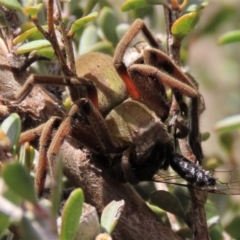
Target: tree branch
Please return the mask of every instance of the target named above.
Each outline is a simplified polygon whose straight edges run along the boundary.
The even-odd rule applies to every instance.
[[[81,187],[84,192],[86,202],[96,207],[98,214],[101,214],[105,206],[113,200],[120,200],[124,199],[125,203],[125,207],[117,226],[113,234],[113,239],[117,240],[124,239],[128,240],[132,239],[172,239],[170,240],[180,239],[171,229],[161,222],[161,221],[149,208],[140,196],[136,192],[130,184],[122,184],[108,173],[109,169],[106,169],[97,165],[97,158],[96,163],[92,164],[88,158],[88,153],[74,148],[65,141],[60,151],[64,154],[64,172],[68,179],[77,187]]]
[[[204,239],[205,240],[210,239],[207,224],[205,212],[204,207],[205,202],[203,196],[203,192],[198,191],[193,188],[188,188],[189,190],[191,201],[191,205],[188,211],[187,216],[189,221],[189,225],[193,232],[195,240],[200,240]],[[167,49],[168,53],[171,58],[177,65],[181,66],[180,53],[180,44],[174,43],[174,38],[171,33],[171,28],[173,23],[179,18],[179,14],[178,10],[172,10],[168,8],[164,7],[165,19],[166,23],[167,41]],[[186,138],[178,140],[180,149],[182,154],[187,158],[195,162],[196,162],[196,158],[191,149]]]

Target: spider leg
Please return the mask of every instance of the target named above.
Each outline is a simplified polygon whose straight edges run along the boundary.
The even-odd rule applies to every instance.
[[[157,81],[166,86],[172,89],[176,89],[182,94],[190,98],[191,99],[190,110],[191,111],[189,123],[190,128],[189,129],[189,143],[192,150],[200,162],[203,156],[200,141],[199,132],[198,111],[199,99],[199,95],[198,91],[187,84],[179,81],[178,80],[151,66],[147,65],[137,64],[133,64],[128,70],[130,76],[134,83],[138,88],[142,95],[149,94],[148,91],[150,91],[149,87],[153,82]]]
[[[51,142],[53,133],[60,124],[61,120],[61,118],[57,117],[51,117],[47,122],[33,129],[31,129],[20,134],[19,145],[20,145],[26,142],[32,142],[40,138],[39,149],[39,153],[38,164],[36,170],[35,185],[37,192],[38,196],[41,196],[44,190],[45,183],[47,171],[47,153],[49,146]]]
[[[129,77],[126,66],[124,65],[123,61],[123,57],[127,48],[128,48],[133,39],[135,38],[140,31],[142,31],[142,32],[152,47],[158,48],[159,50],[160,46],[159,44],[155,38],[149,30],[143,21],[139,19],[138,19],[134,21],[134,22],[130,27],[126,34],[124,36],[120,41],[115,50],[115,52],[113,60],[114,67],[115,67],[117,71],[124,81],[127,87],[128,91],[132,98],[136,99],[140,99],[140,95],[138,91]]]
[[[197,159],[201,161],[203,157],[202,148],[201,148],[199,132],[199,113],[200,97],[199,92],[197,95],[197,87],[195,82],[193,82],[193,79],[187,76],[181,69],[181,68],[176,65],[171,61],[170,57],[163,52],[153,48],[149,48],[144,50],[144,58],[147,64],[155,67],[164,71],[179,81],[183,83],[183,85],[181,84],[177,87],[172,89],[176,100],[178,103],[180,109],[186,117],[188,114],[188,109],[185,103],[181,94],[188,96],[188,95],[183,93],[180,88],[184,88],[185,84],[195,90],[196,96],[191,98],[190,102],[189,113],[189,134],[188,138],[189,140],[189,144]]]
[[[42,129],[42,133],[40,138],[39,151],[39,156],[35,179],[35,185],[37,192],[38,196],[42,195],[44,190],[46,177],[47,175],[47,167],[48,163],[47,156],[48,149],[51,143],[53,132],[59,127],[61,120],[61,119],[57,117],[51,117],[46,123]]]
[[[99,140],[102,144],[102,149],[107,153],[118,153],[126,149],[126,144],[123,144],[123,143],[112,138],[109,130],[105,121],[105,120],[101,114],[92,103],[89,99],[82,99],[78,101],[82,104],[81,105],[82,109],[84,112],[95,134]]]
[[[34,74],[36,75],[31,75],[27,80],[23,87],[14,98],[19,102],[23,101],[29,94],[35,85],[38,84],[42,85],[43,84],[59,85],[72,87],[76,87],[77,88],[79,92],[79,96],[77,97],[72,98],[72,101],[75,101],[80,98],[84,96],[88,96],[97,108],[98,104],[97,91],[94,85],[91,81],[84,79],[86,78],[74,77],[53,76],[45,75],[40,75]]]
[[[157,50],[159,49],[150,48],[146,48],[144,51],[144,60],[146,64],[156,67],[156,68],[165,72],[182,82],[195,89],[197,88],[195,86],[192,82],[181,69],[180,67],[173,63],[170,57],[162,51]],[[173,93],[181,111],[186,117],[188,114],[188,109],[185,102],[184,103],[183,98],[181,94],[180,95],[178,89],[173,89]]]
[[[174,136],[175,140],[177,138],[184,138],[188,136],[189,130],[187,126],[186,128],[186,125],[178,120],[178,115],[179,115],[178,113],[174,114],[168,124],[168,132],[171,132],[172,128],[174,128]]]
[[[42,124],[37,127],[33,129],[28,130],[22,133],[21,133],[18,144],[20,145],[26,142],[31,142],[39,138],[40,138],[41,134],[46,123],[44,123]]]

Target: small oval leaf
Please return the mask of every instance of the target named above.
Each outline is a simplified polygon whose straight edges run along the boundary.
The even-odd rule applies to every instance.
[[[89,14],[95,6],[97,4],[98,0],[88,0],[86,5],[84,9],[84,14],[83,15],[85,16]]]
[[[10,219],[9,216],[6,215],[1,212],[0,213],[0,236],[2,236],[9,226],[11,222],[10,223]]]
[[[182,205],[181,204],[177,198],[175,196],[168,192],[163,190],[159,190],[154,192],[150,195],[150,203],[155,205],[166,211],[176,215],[184,220],[185,220],[185,216]]]
[[[118,24],[118,21],[115,13],[112,9],[108,7],[104,7],[101,11],[99,17],[99,24],[106,38],[115,45],[118,43],[118,37],[116,32],[116,28]]]
[[[226,118],[217,122],[214,128],[215,131],[222,133],[224,133],[232,131],[239,129],[240,129],[240,114],[236,115],[234,115]]]
[[[33,27],[26,31],[21,34],[14,39],[13,42],[15,44],[17,44],[27,39],[34,38],[34,37],[37,38],[44,38],[43,34],[39,32],[39,31],[37,27]],[[47,28],[47,26],[42,26],[42,27],[45,31]]]
[[[30,172],[31,168],[32,170],[32,165],[34,160],[35,152],[34,148],[27,142],[25,143],[20,147],[19,156],[19,160],[18,160],[21,164],[25,166],[28,171]]]
[[[10,140],[6,134],[1,128],[0,131],[0,147],[5,151],[10,151],[12,147],[12,144]]]
[[[19,228],[21,231],[20,230],[21,239],[24,240],[28,240],[32,239],[37,240],[43,240],[47,239],[56,240],[59,238],[56,235],[52,230],[52,225],[50,221],[45,221],[49,219],[42,219],[33,215],[32,212],[26,212],[23,217]]]
[[[18,10],[19,12],[22,8],[21,4],[16,0],[0,0],[0,4],[4,5],[4,6],[13,10]]]
[[[168,5],[167,1],[165,0],[128,0],[122,5],[121,10],[122,12],[123,10],[123,12],[136,9],[149,7],[153,5]]]
[[[21,131],[21,120],[18,114],[14,113],[9,116],[9,117],[4,120],[1,126],[1,128],[3,131],[8,137],[10,141],[13,148],[13,151],[15,154],[18,143],[19,138]]]
[[[16,193],[20,196],[25,200],[35,203],[37,202],[36,194],[35,193],[33,179],[27,171],[24,166],[19,163],[14,163],[12,164],[8,164],[8,165],[4,167],[2,172],[3,178],[6,183],[11,190]]]
[[[71,28],[68,33],[67,35],[68,37],[72,37],[73,36],[75,32],[83,28],[84,26],[85,25],[90,22],[94,20],[98,17],[98,12],[94,12],[90,14],[77,20],[72,24]]]
[[[189,34],[189,33],[195,26],[198,22],[199,18],[199,12],[192,12],[187,14],[186,14],[182,16],[178,19],[176,20],[172,26],[171,31],[173,35],[176,39],[181,40],[187,35]]]
[[[53,59],[55,55],[54,51],[52,47],[45,47],[47,48],[43,48],[36,51],[36,54],[39,55],[43,56],[50,59],[51,60]]]
[[[83,211],[81,216],[80,223],[78,230],[73,240],[77,240],[82,239],[86,240],[95,239],[96,236],[101,232],[99,220],[96,208],[88,204],[84,203],[83,207]]]
[[[123,200],[119,201],[113,201],[108,204],[104,209],[102,213],[101,220],[101,228],[106,232],[110,234],[112,233],[120,217],[125,205],[125,201]]]
[[[208,132],[203,132],[205,133],[201,133],[201,139],[202,143],[203,141],[207,141],[210,137],[210,133]]]
[[[98,41],[97,28],[97,27],[91,24],[92,25],[87,26],[83,31],[80,39],[79,48],[79,52],[78,50],[79,55],[81,55],[90,51],[88,50]]]
[[[99,41],[90,48],[88,49],[90,53],[91,52],[100,52],[111,55],[114,53],[114,49],[112,43],[107,41]]]
[[[23,213],[22,209],[14,204],[10,201],[4,197],[2,196],[0,196],[0,211],[1,215],[3,214],[11,220],[17,222],[21,220]],[[5,219],[4,216],[2,220],[6,221],[6,217]],[[1,225],[0,230],[2,227]],[[6,225],[6,222],[5,223]]]
[[[125,12],[127,11],[136,9],[141,8],[148,7],[152,5],[147,1],[149,0],[127,0],[121,7],[121,11]]]
[[[24,8],[24,12],[25,11],[27,15],[29,15],[33,17],[37,17],[36,16],[41,9],[42,9],[43,5],[41,2],[40,4],[38,4],[35,6],[28,6]]]
[[[68,199],[65,204],[62,216],[62,223],[60,236],[60,240],[62,240],[73,239],[73,238],[76,233],[78,228],[79,222],[81,216],[84,199],[84,197],[82,189],[75,189],[70,195]]]
[[[231,31],[227,33],[226,33],[219,38],[218,40],[218,44],[222,45],[236,42],[240,42],[240,30],[234,30],[236,31]]]
[[[29,42],[19,47],[16,52],[18,54],[22,54],[33,51],[34,50],[36,50],[44,48],[49,47],[51,46],[50,42],[44,39],[45,40],[37,40]]]

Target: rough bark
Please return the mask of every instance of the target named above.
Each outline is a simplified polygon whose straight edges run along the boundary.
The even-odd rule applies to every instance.
[[[98,167],[87,159],[87,154],[80,150],[76,150],[66,142],[65,142],[60,151],[64,154],[64,172],[68,179],[77,187],[81,187],[84,192],[86,202],[96,207],[98,213],[101,214],[101,213],[105,206],[113,200],[125,200],[125,207],[118,224],[113,234],[113,239],[118,240],[122,239],[126,240],[145,239],[172,239],[170,240],[180,239],[171,229],[161,222],[161,220],[152,212],[130,184],[122,184],[111,176],[106,169]]]

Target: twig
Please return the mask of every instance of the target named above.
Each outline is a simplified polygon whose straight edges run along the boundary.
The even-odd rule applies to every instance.
[[[67,177],[74,185],[83,189],[86,202],[96,207],[98,214],[101,214],[104,207],[113,200],[120,200],[124,199],[125,203],[125,207],[117,226],[113,233],[113,239],[117,240],[154,239],[164,239],[169,240],[180,239],[170,228],[164,225],[161,221],[148,207],[141,197],[136,192],[130,184],[122,184],[108,173],[109,169],[105,169],[97,165],[98,160],[94,161],[94,166],[88,159],[88,153],[74,148],[65,141],[61,149],[61,153],[64,153],[64,172]]]
[[[198,240],[203,239],[209,239],[209,234],[207,224],[204,207],[204,202],[203,198],[202,193],[192,188],[189,188],[190,195],[191,199],[191,206],[188,212],[187,216],[189,219],[189,224],[191,227],[194,234],[194,239]],[[164,8],[165,18],[166,24],[167,30],[166,28],[167,36],[167,49],[168,53],[171,58],[176,64],[180,66],[180,45],[175,43],[173,37],[171,33],[171,27],[174,22],[178,19],[179,15],[179,10],[171,10],[165,7]],[[195,162],[196,162],[196,158],[192,152],[191,148],[190,148],[188,143],[187,138],[178,140],[180,149],[182,154],[187,158]]]

